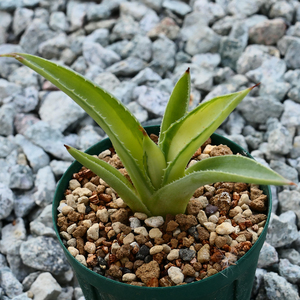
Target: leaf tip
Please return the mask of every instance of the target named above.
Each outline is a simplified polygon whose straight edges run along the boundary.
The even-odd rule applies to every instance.
[[[261,82],[258,83],[248,89],[252,90],[253,90],[253,89],[261,84]]]
[[[4,54],[0,54],[0,57],[9,57],[14,58],[20,61],[24,60],[24,59],[20,54],[16,53],[8,53]]]
[[[186,71],[186,73],[188,73],[189,75],[190,71],[190,67],[188,67]]]
[[[293,182],[289,182],[289,185],[298,186],[297,184]]]
[[[71,147],[65,144],[64,145],[67,150],[69,150]]]

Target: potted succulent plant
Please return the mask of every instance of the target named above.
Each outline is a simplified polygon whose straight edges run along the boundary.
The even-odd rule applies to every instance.
[[[185,285],[182,279],[172,281],[168,276],[170,270],[180,271],[186,266],[180,259],[171,261],[165,266],[158,269],[170,286],[179,282],[178,286],[156,288],[161,283],[158,279],[145,281],[140,277],[146,286],[134,286],[118,281],[127,271],[135,277],[126,266],[132,265],[133,256],[139,252],[139,245],[135,240],[130,227],[123,224],[124,232],[118,232],[114,225],[121,220],[113,217],[116,210],[116,204],[111,205],[112,196],[117,194],[122,212],[131,215],[138,216],[157,231],[162,230],[164,220],[168,220],[183,226],[180,222],[188,208],[192,209],[190,200],[199,187],[206,186],[209,195],[209,184],[219,182],[223,193],[214,196],[211,203],[202,204],[207,200],[202,197],[201,212],[206,211],[207,217],[215,214],[216,222],[206,222],[204,227],[199,224],[194,226],[210,231],[209,226],[220,232],[221,227],[230,227],[231,237],[237,237],[242,225],[237,225],[238,221],[228,221],[227,217],[240,199],[248,198],[248,191],[235,192],[233,200],[222,200],[220,195],[228,197],[227,186],[221,182],[241,182],[265,185],[271,184],[275,185],[294,184],[245,155],[245,151],[235,144],[213,133],[231,112],[253,88],[212,99],[187,112],[190,95],[190,75],[188,69],[176,84],[166,108],[161,127],[143,128],[131,113],[116,99],[103,89],[68,68],[32,55],[15,53],[0,56],[12,57],[41,74],[73,99],[97,122],[110,138],[97,144],[84,153],[66,145],[66,149],[77,161],[69,168],[58,185],[53,205],[53,217],[55,229],[61,244],[83,290],[86,299],[193,299],[249,299],[259,252],[265,238],[269,216],[264,219],[265,228],[260,230],[260,236],[253,246],[246,239],[243,244],[247,249],[242,249],[241,253],[248,252],[237,261],[224,256],[223,248],[230,252],[235,250],[225,243],[220,250],[210,238],[204,238],[196,245],[187,242],[189,236],[185,233],[182,237],[186,242],[182,247],[198,253],[205,248],[210,249],[209,255],[214,255],[218,263],[228,260],[233,266],[209,277],[210,261],[198,262],[197,282]],[[219,155],[191,162],[191,157],[198,157],[203,150],[203,145],[212,135],[212,143],[228,145],[234,153],[241,153],[244,155]],[[88,261],[72,248],[67,250],[69,244],[61,240],[62,231],[68,241],[79,226],[85,230],[86,238],[93,251],[85,245],[83,251],[88,252]],[[244,213],[252,204],[258,212],[268,210],[268,216],[271,210],[271,202],[270,193],[267,186],[262,186],[265,195],[260,202],[248,199],[244,204]],[[86,185],[97,186],[96,182],[110,190],[110,194],[105,196],[95,187],[86,194],[73,196],[80,180]],[[109,148],[118,155],[113,157],[122,167],[122,172],[112,164],[107,163],[112,159],[99,159],[97,155]],[[133,235],[133,240],[128,243],[129,250],[127,258],[118,258],[118,251],[128,235]],[[71,212],[74,216],[74,210],[69,203],[80,200],[80,207],[76,213],[79,219],[77,225],[66,217]],[[155,240],[160,251],[165,254],[173,250],[160,236]],[[110,272],[108,278],[102,275],[114,265],[116,273],[121,272],[117,282]],[[101,218],[107,208],[111,208],[107,227]],[[65,230],[57,228],[58,216],[65,222]],[[110,237],[99,238],[99,226],[101,231],[111,233]],[[116,246],[117,255],[103,251]],[[153,219],[165,219],[156,226],[150,224]],[[93,238],[91,229],[96,223],[97,238]],[[166,231],[164,238],[172,242],[172,235]],[[157,134],[157,141],[149,137],[148,133]],[[76,180],[74,188],[70,188],[72,178]],[[71,195],[72,201],[65,200],[65,195]],[[91,212],[93,221],[84,216]],[[197,201],[194,196],[193,205],[201,205]],[[151,242],[148,237],[146,242],[151,249]],[[151,259],[143,265],[151,265]],[[80,163],[86,167],[79,172],[81,167]],[[90,175],[78,178],[84,173]],[[220,208],[226,205],[226,212]],[[76,242],[83,240],[80,235]],[[192,235],[190,225],[188,233]],[[143,270],[149,274],[152,270]],[[93,178],[90,183],[86,178]]]

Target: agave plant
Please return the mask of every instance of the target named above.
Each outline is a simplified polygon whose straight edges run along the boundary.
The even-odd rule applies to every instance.
[[[122,103],[104,89],[68,68],[38,57],[26,54],[13,53],[0,56],[13,57],[23,64],[31,68],[51,82],[68,95],[90,115],[108,135],[117,153],[124,165],[130,177],[131,181],[126,178],[116,169],[104,161],[68,146],[65,147],[73,157],[83,165],[91,170],[109,184],[132,210],[146,213],[148,216],[184,213],[187,205],[195,190],[202,185],[223,181],[275,185],[294,184],[270,169],[244,156],[232,155],[213,157],[202,160],[187,168],[188,163],[195,152],[210,136],[250,91],[253,87],[234,93],[218,97],[206,102],[202,103],[191,111],[187,111],[190,98],[190,74],[189,69],[184,73],[175,86],[167,105],[161,126],[158,144],[153,142],[137,120]]]

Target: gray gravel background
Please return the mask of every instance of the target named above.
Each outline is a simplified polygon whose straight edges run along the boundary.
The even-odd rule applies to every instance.
[[[237,91],[261,81],[261,87],[254,89],[217,131],[245,147],[256,159],[298,184],[300,164],[300,2],[291,0],[217,0],[213,1],[201,0],[180,1],[166,0],[105,0],[96,2],[65,0],[0,0],[0,53],[23,52],[38,55],[67,65],[101,85],[120,99],[143,124],[159,123],[169,96],[176,81],[187,67],[191,67],[192,83],[191,108],[214,96]],[[51,222],[51,203],[57,181],[72,161],[62,144],[68,144],[83,150],[104,138],[105,134],[86,113],[61,92],[34,72],[10,59],[2,57],[0,64],[0,299],[9,300],[84,299],[72,271],[68,265],[58,244]],[[272,188],[274,207],[267,240],[262,249],[252,299],[289,300],[299,299],[300,264],[300,186]]]

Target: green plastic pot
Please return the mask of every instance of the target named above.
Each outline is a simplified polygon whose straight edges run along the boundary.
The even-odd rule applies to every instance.
[[[86,300],[165,300],[169,299],[199,300],[249,300],[250,297],[260,250],[265,240],[272,207],[271,198],[271,194],[269,186],[260,186],[268,197],[268,217],[264,229],[259,238],[249,251],[240,259],[236,263],[236,265],[229,267],[223,271],[203,280],[179,286],[169,287],[160,287],[156,288],[132,286],[127,284],[114,281],[98,274],[90,270],[78,262],[67,250],[62,241],[56,224],[57,216],[57,208],[60,202],[64,197],[64,192],[67,188],[72,175],[80,170],[81,164],[75,161],[64,174],[58,184],[54,198],[52,210],[54,227],[59,241],[69,262],[75,273]],[[245,150],[233,142],[217,134],[212,134],[212,144],[224,144],[230,147],[234,153],[239,153],[251,157]],[[90,154],[98,154],[112,146],[109,139],[105,139],[85,151]],[[159,134],[159,126],[150,126],[145,128],[148,133]]]

